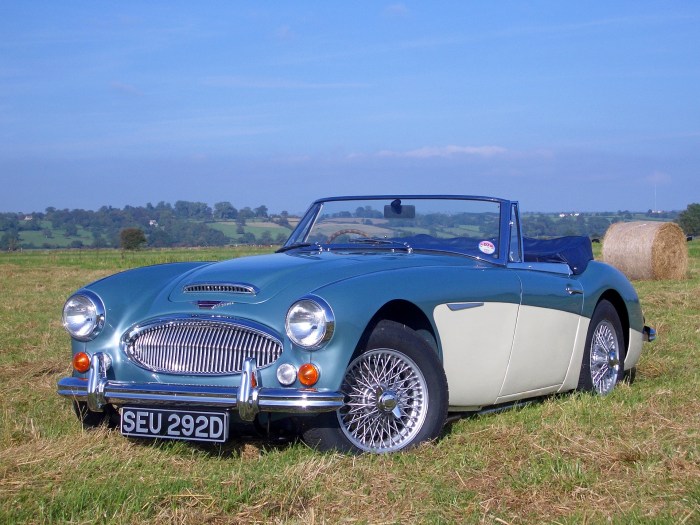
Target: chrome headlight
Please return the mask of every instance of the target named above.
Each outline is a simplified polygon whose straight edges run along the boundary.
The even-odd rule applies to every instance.
[[[100,332],[104,326],[105,318],[105,310],[103,302],[95,293],[85,290],[70,297],[66,302],[63,309],[62,321],[64,327],[73,338],[82,341],[88,341],[94,339]]]
[[[294,303],[287,313],[285,326],[287,335],[295,344],[310,350],[317,349],[329,341],[333,334],[335,321],[333,313],[329,305],[321,298],[314,296],[307,296]]]

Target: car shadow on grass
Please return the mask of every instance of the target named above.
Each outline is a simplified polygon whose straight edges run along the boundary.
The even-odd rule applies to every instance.
[[[253,459],[269,453],[275,453],[283,451],[297,445],[305,446],[296,433],[290,432],[273,433],[252,424],[243,425],[231,424],[228,440],[222,443],[215,443],[186,440],[151,438],[143,438],[128,436],[123,437],[136,446],[155,448],[159,450],[178,454],[184,452],[190,452],[195,451],[206,456],[221,458],[230,458]],[[119,432],[118,427],[114,431]]]

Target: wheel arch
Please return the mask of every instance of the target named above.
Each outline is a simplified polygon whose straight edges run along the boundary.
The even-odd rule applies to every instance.
[[[624,346],[626,353],[629,348],[630,338],[630,322],[628,310],[624,300],[620,294],[615,289],[609,289],[602,293],[597,302],[596,308],[601,301],[606,300],[612,304],[616,311],[621,322],[624,340]]]
[[[396,322],[405,325],[415,331],[429,345],[442,361],[442,354],[435,329],[428,316],[417,306],[413,303],[406,300],[396,299],[388,302],[381,307],[372,317],[366,326],[355,350],[355,355],[362,351],[370,335],[379,322],[385,320]]]

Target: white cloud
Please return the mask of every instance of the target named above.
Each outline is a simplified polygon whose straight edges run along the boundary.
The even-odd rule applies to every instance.
[[[133,85],[117,81],[113,81],[110,86],[112,90],[124,95],[133,96],[143,96],[143,92],[142,92],[137,88]]]
[[[276,38],[284,41],[296,39],[296,35],[289,25],[285,25],[280,27],[279,27],[275,33]]]
[[[670,175],[666,173],[658,171],[656,171],[645,177],[645,181],[650,184],[660,184],[662,185],[670,183],[672,179]]]
[[[504,154],[509,151],[503,147],[495,146],[465,146],[447,145],[449,146],[426,147],[405,151],[382,150],[375,155],[381,157],[410,158],[420,158],[424,159],[431,158],[446,158],[463,155],[485,157],[491,157]]]
[[[407,15],[409,11],[405,5],[401,3],[396,3],[387,6],[384,10],[385,15],[395,17],[402,17]]]
[[[217,76],[204,79],[204,85],[219,87],[266,89],[290,89],[309,90],[363,88],[369,87],[369,84],[352,82],[311,82],[282,79],[270,79],[254,78],[231,76]]]

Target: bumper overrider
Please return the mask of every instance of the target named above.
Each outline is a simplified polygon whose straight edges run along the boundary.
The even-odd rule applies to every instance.
[[[206,407],[230,410],[236,409],[241,419],[245,421],[253,421],[259,412],[269,412],[299,414],[310,414],[334,411],[342,406],[344,397],[341,392],[307,389],[265,388],[261,384],[254,357],[245,360],[241,374],[241,383],[239,387],[122,382],[107,379],[107,372],[111,366],[111,358],[102,352],[92,355],[87,379],[74,377],[61,378],[58,382],[58,394],[76,401],[86,402],[90,411],[101,412],[107,404],[122,405],[137,405],[179,407]]]

